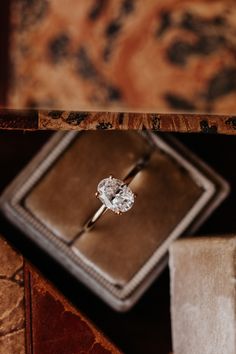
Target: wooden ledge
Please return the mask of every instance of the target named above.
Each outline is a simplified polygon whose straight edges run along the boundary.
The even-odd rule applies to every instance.
[[[195,114],[141,113],[97,112],[68,111],[36,110],[20,110],[0,109],[0,129],[15,130],[87,130],[91,129],[94,130],[102,129],[113,130],[124,130],[128,129],[143,130],[149,129],[154,131],[171,132],[184,132],[191,133],[198,132],[212,134],[218,133],[225,134],[236,134],[236,116],[224,115]]]

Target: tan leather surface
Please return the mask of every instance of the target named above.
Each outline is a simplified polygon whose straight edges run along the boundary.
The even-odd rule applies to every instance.
[[[0,236],[0,354],[99,354],[122,354],[76,307],[71,305],[65,297],[55,289],[51,283],[47,280],[25,261],[21,254],[14,250],[11,245]]]
[[[123,179],[141,156],[150,149],[149,144],[138,134],[134,132],[113,132],[95,131],[93,132],[85,132],[78,136],[69,148],[42,179],[27,197],[25,201],[26,207],[45,225],[66,242],[74,238],[87,220],[97,209],[101,203],[94,197],[97,187],[98,182],[102,179],[112,174],[117,178]]]
[[[118,216],[109,210],[96,224],[93,230],[81,236],[74,245],[74,249],[79,251],[90,265],[113,283],[120,285],[125,285],[135,274],[145,262],[157,249],[163,241],[167,239],[170,233],[177,225],[186,214],[200,196],[202,191],[185,171],[166,155],[157,150],[153,155],[147,167],[136,176],[130,185],[132,189],[137,195],[135,204],[131,210],[121,216]]]
[[[26,354],[25,345],[25,320],[24,297],[23,266],[23,257],[15,251],[1,236],[0,238],[0,354]]]
[[[36,270],[27,264],[25,268],[26,284],[27,325],[28,335],[27,340],[29,349],[29,354],[86,354],[122,354],[119,350],[76,308],[69,303],[51,284],[35,271]]]

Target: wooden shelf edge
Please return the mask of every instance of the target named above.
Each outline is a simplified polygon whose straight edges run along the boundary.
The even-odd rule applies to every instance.
[[[94,130],[104,129],[111,130],[125,130],[129,129],[140,130],[149,130],[165,132],[179,132],[194,133],[198,132],[212,134],[220,133],[221,134],[236,134],[236,116],[207,114],[190,114],[186,113],[182,114],[165,113],[135,113],[103,112],[94,112],[47,110],[18,110],[0,109],[0,129],[5,130]]]

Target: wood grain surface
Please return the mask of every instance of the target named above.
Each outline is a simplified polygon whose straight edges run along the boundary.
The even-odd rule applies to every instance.
[[[104,112],[66,111],[36,110],[20,110],[0,109],[0,129],[7,130],[85,130],[97,130],[101,129],[108,130],[125,130],[129,129],[142,130],[148,129],[153,131],[168,132],[184,132],[189,133],[198,132],[212,134],[220,133],[223,134],[236,134],[236,116],[226,115],[227,116],[192,114],[173,114],[138,113]]]

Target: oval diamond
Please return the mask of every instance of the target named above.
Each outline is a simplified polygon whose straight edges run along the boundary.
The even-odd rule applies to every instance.
[[[110,177],[102,180],[98,185],[97,189],[98,197],[105,206],[116,213],[122,213],[128,211],[133,205],[135,196],[131,189],[123,181]]]

